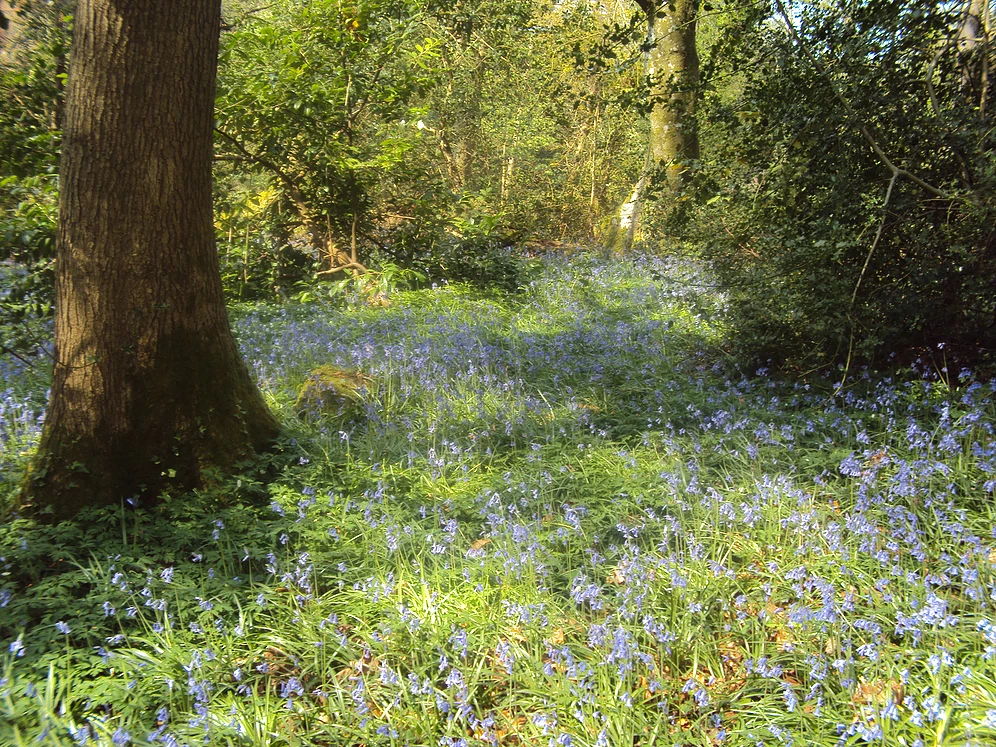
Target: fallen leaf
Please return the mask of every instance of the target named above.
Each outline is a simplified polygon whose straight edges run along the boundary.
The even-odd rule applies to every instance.
[[[612,585],[625,585],[626,579],[622,568],[616,567],[606,578],[606,583]]]

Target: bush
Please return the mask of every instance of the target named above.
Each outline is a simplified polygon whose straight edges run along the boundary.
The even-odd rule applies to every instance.
[[[426,283],[465,283],[481,289],[495,289],[509,293],[516,293],[523,285],[522,265],[516,258],[511,247],[513,240],[498,231],[499,215],[447,220],[424,215],[422,219],[397,227],[382,240],[382,251],[391,257],[392,261],[423,276]]]
[[[520,266],[513,254],[512,249],[496,238],[476,238],[464,239],[453,237],[446,237],[434,245],[424,258],[421,271],[430,282],[464,282],[479,288],[496,289],[510,293],[518,291],[522,284]]]
[[[52,313],[54,298],[54,263],[57,220],[57,188],[54,176],[20,178],[10,177],[0,180],[0,207],[5,208],[0,215],[0,294],[0,344],[16,352],[32,351],[48,339],[47,325]]]
[[[810,367],[852,359],[879,361],[895,354],[915,356],[918,349],[943,345],[963,359],[977,358],[996,348],[996,209],[991,197],[996,186],[996,130],[979,109],[980,95],[966,89],[966,62],[950,44],[961,11],[945,5],[915,10],[860,1],[843,6],[801,7],[798,31],[806,50],[824,63],[818,71],[783,27],[758,22],[731,29],[732,44],[723,55],[722,68],[735,82],[703,95],[703,152],[707,154],[694,189],[708,196],[690,211],[689,235],[703,237],[699,244],[728,292],[735,327],[734,344],[744,355]],[[845,97],[888,158],[944,194],[943,199],[903,176],[896,181],[886,202],[891,173],[838,100]],[[934,100],[925,94],[924,70],[931,70]]]

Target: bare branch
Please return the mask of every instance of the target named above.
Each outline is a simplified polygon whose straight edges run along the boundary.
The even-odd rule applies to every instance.
[[[328,270],[320,271],[316,273],[316,277],[328,276],[333,275],[346,270],[355,270],[364,273],[370,272],[368,268],[358,261],[352,261],[348,263]]]

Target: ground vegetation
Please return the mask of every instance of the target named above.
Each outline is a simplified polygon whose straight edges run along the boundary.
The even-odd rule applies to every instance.
[[[996,742],[996,567],[992,149],[991,5],[964,3],[781,3],[494,0],[185,0],[149,2],[18,0],[0,9],[0,285],[0,744],[346,746],[885,745],[982,747]],[[75,498],[48,514],[22,488],[31,464],[36,484],[72,485]],[[620,245],[621,212],[637,185],[638,207]],[[118,19],[127,17],[113,56],[97,54]],[[121,65],[145,42],[152,66]],[[66,55],[73,30],[83,55]],[[128,480],[105,480],[115,463]]]

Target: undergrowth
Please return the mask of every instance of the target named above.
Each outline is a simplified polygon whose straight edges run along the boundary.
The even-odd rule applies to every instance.
[[[343,310],[320,304],[240,308],[235,324],[246,358],[287,429],[279,448],[211,491],[163,499],[158,505],[101,509],[53,526],[18,517],[2,525],[0,744],[231,745],[986,745],[996,741],[993,383],[962,372],[908,370],[887,378],[866,373],[838,392],[828,378],[789,382],[760,371],[741,372],[724,357],[723,298],[705,294],[696,267],[676,260],[601,261],[577,256],[546,260],[542,272],[520,296],[495,296],[448,287],[397,294],[389,307]],[[45,381],[20,363],[7,360],[0,426],[3,477],[11,486],[37,435]],[[296,408],[301,385],[322,365],[356,370],[376,381],[361,416],[347,422]]]

